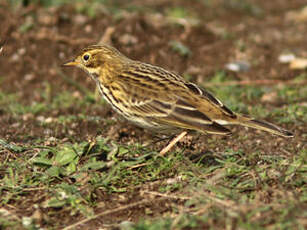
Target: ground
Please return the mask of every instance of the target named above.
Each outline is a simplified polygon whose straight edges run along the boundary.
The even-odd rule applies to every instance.
[[[307,227],[306,153],[307,99],[306,68],[292,68],[278,59],[281,55],[290,53],[306,60],[306,20],[303,16],[304,1],[201,0],[115,1],[77,1],[73,4],[66,1],[0,1],[0,37],[3,47],[0,60],[0,229],[247,229],[303,229]],[[85,46],[100,42],[109,43],[131,58],[154,64],[181,74],[185,78],[204,87],[213,93],[233,110],[275,123],[295,133],[294,138],[286,139],[246,128],[232,127],[233,135],[228,137],[210,135],[190,134],[164,157],[159,156],[158,152],[167,142],[145,130],[135,127],[119,117],[99,96],[91,79],[80,70],[61,68],[62,64],[70,59]],[[225,65],[241,60],[250,65],[245,71],[234,72],[227,69]]]

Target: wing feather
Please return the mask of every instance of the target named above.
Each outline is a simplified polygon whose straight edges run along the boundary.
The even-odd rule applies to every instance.
[[[204,89],[192,83],[185,83],[185,84],[190,90],[196,94],[201,96],[208,101],[219,108],[224,114],[232,118],[236,118],[236,115],[227,107],[219,100],[210,93]]]
[[[194,107],[192,105],[188,106],[187,102],[183,103],[182,99],[177,100],[175,103],[171,103],[164,101],[160,101],[153,99],[151,101],[147,101],[147,103],[141,105],[137,102],[135,105],[131,104],[129,110],[133,111],[134,115],[139,116],[143,116],[145,120],[147,119],[151,121],[153,120],[158,123],[172,127],[173,126],[184,129],[189,129],[196,130],[209,133],[222,134],[230,134],[230,130],[227,129],[213,121],[204,114],[199,111]]]
[[[186,96],[186,94],[183,95],[179,92],[187,92],[187,88],[201,96],[208,101],[208,105],[213,108],[222,108],[223,104],[221,103],[210,94],[202,90],[193,84],[187,83],[178,75],[164,70],[164,69],[152,66],[147,64],[143,64],[127,70],[121,73],[119,77],[122,83],[121,88],[122,96],[126,99],[130,97],[130,103],[126,105],[127,107],[126,111],[128,111],[134,116],[139,118],[142,117],[149,123],[153,121],[158,124],[162,124],[171,128],[174,126],[179,128],[197,130],[202,132],[224,134],[230,134],[230,130],[227,129],[215,122],[210,118],[210,114],[207,114],[200,110],[193,101],[193,97]]]

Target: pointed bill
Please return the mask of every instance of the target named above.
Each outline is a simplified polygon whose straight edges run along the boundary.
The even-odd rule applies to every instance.
[[[70,61],[61,65],[64,66],[77,66],[78,64],[79,63],[74,61]]]

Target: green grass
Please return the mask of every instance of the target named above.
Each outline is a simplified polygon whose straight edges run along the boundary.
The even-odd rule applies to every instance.
[[[123,193],[131,191],[135,187],[155,181],[160,181],[157,193],[168,196],[176,196],[184,202],[173,209],[176,218],[167,217],[156,219],[145,219],[131,226],[127,229],[183,229],[204,226],[216,222],[215,226],[223,228],[236,222],[236,228],[252,229],[259,228],[273,224],[278,229],[296,228],[303,229],[302,222],[305,214],[302,209],[307,196],[307,191],[304,185],[306,180],[306,150],[300,150],[295,156],[287,157],[281,155],[273,156],[256,153],[248,153],[230,150],[214,155],[214,161],[209,162],[197,161],[193,162],[180,152],[170,154],[166,157],[159,157],[157,153],[136,144],[125,146],[110,143],[105,139],[98,137],[92,142],[68,143],[59,144],[55,147],[41,146],[17,146],[1,140],[1,153],[11,152],[6,159],[1,161],[0,170],[2,177],[0,187],[1,205],[5,207],[10,204],[20,203],[21,199],[27,199],[36,190],[43,194],[44,199],[39,204],[42,208],[48,210],[50,214],[58,209],[67,212],[72,216],[79,215],[86,217],[91,217],[97,204],[97,189],[109,193]],[[3,226],[16,222],[20,224],[20,220],[6,219]],[[133,168],[143,163],[141,167]],[[171,180],[168,178],[181,178]],[[267,199],[271,200],[268,204]]]
[[[95,100],[93,94],[88,94],[81,98],[82,99],[75,97],[68,92],[64,92],[60,93],[54,97],[48,96],[44,89],[41,93],[43,100],[38,102],[34,101],[30,104],[22,102],[22,98],[16,94],[13,93],[9,94],[0,91],[0,106],[8,113],[14,116],[18,116],[30,113],[34,115],[37,115],[56,110],[61,109],[65,109],[73,107],[79,108],[91,105],[95,106],[94,104]],[[96,102],[101,105],[105,103],[101,99]]]

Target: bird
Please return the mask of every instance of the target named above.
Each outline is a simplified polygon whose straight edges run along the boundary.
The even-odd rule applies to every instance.
[[[115,48],[105,44],[91,45],[83,49],[76,55],[74,59],[63,64],[63,66],[75,66],[85,71],[95,82],[101,95],[111,106],[115,111],[131,122],[146,129],[152,130],[154,132],[180,134],[164,148],[160,152],[161,156],[165,154],[181,139],[186,135],[188,131],[196,131],[205,134],[229,135],[233,132],[226,126],[233,125],[239,125],[260,130],[283,137],[294,137],[293,133],[274,124],[245,115],[234,112],[225,105],[218,99],[205,89],[191,82],[187,81],[177,73],[165,69],[154,65],[130,59]]]

